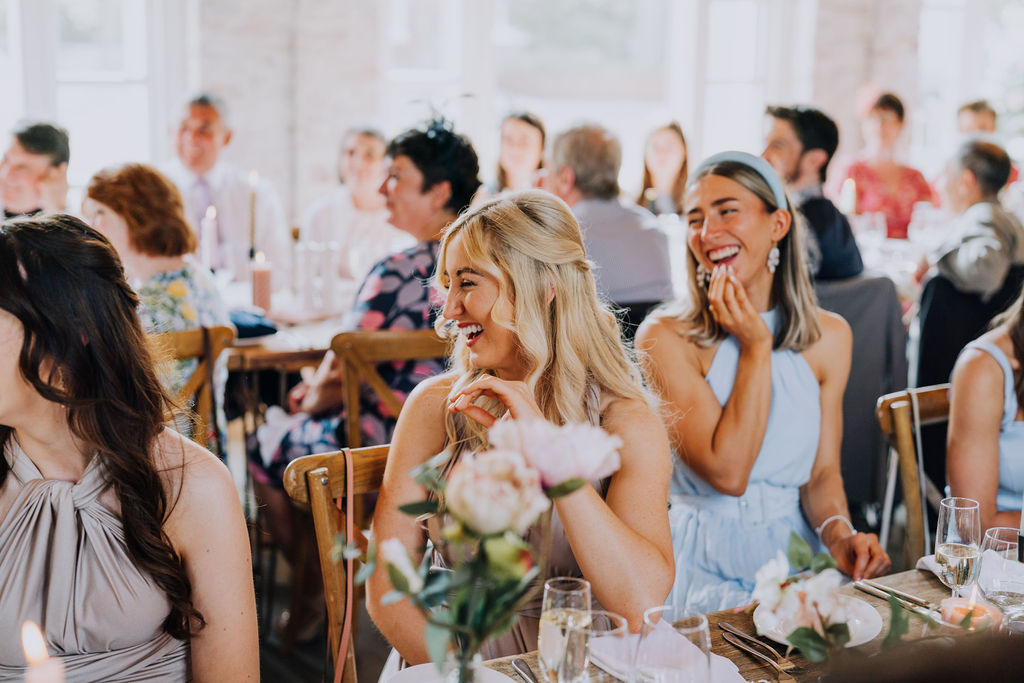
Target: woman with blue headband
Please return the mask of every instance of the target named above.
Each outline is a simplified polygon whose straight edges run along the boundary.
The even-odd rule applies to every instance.
[[[816,548],[826,547],[844,572],[858,579],[887,572],[891,562],[873,534],[856,533],[850,522],[840,471],[843,394],[851,363],[851,330],[842,318],[819,309],[807,273],[802,236],[779,177],[762,158],[744,153],[726,152],[705,160],[691,178],[684,201],[689,251],[689,298],[664,308],[644,322],[636,337],[649,383],[664,401],[664,414],[676,456],[672,483],[670,518],[676,561],[676,578],[670,601],[706,612],[749,602],[757,570],[787,546],[790,532],[795,530]]]

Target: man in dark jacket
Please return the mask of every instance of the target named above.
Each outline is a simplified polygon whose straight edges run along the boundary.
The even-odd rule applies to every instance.
[[[799,107],[768,107],[766,111],[769,125],[763,157],[772,165],[786,183],[790,198],[804,216],[816,240],[820,256],[815,275],[818,280],[842,279],[855,276],[863,272],[863,263],[848,220],[822,192],[827,167],[838,145],[838,129],[833,120],[816,108]]]

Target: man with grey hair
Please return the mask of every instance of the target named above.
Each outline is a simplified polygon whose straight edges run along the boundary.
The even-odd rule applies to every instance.
[[[1000,289],[1012,265],[1024,264],[1024,228],[1016,217],[1004,210],[997,196],[1009,178],[1011,163],[1006,151],[994,143],[979,139],[964,142],[947,166],[945,194],[950,208],[958,214],[945,241],[922,265],[918,273],[922,277],[930,265],[962,292],[979,294],[984,302]]]
[[[641,207],[619,201],[618,177],[622,156],[620,143],[610,131],[596,124],[585,124],[566,130],[554,138],[541,187],[566,201],[579,221],[588,257],[597,265],[596,277],[598,290],[611,303],[629,308],[631,304],[643,304],[630,311],[630,322],[637,323],[649,306],[672,297],[672,283],[668,239],[653,214]]]
[[[161,170],[178,186],[184,201],[186,216],[200,240],[199,254],[207,257],[210,262],[203,265],[233,272],[235,280],[247,279],[250,247],[273,258],[274,289],[282,289],[290,284],[289,237],[282,205],[274,188],[266,178],[255,176],[224,161],[220,154],[233,138],[226,103],[217,95],[205,92],[196,94],[184,104],[174,138],[176,158],[162,165]],[[204,240],[211,240],[214,244],[204,245]],[[253,219],[255,231],[250,235]],[[205,216],[211,217],[204,226]]]

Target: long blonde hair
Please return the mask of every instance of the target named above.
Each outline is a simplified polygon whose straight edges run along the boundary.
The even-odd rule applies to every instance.
[[[780,260],[772,281],[771,292],[771,304],[778,309],[781,323],[774,332],[773,348],[803,351],[821,337],[816,296],[808,274],[803,232],[806,228],[802,217],[793,208],[787,195],[784,209],[791,215],[791,226],[786,235],[776,244],[780,253]],[[687,248],[689,302],[675,301],[654,313],[661,317],[675,317],[687,324],[686,336],[702,346],[709,346],[722,340],[728,335],[710,313],[707,289],[697,281],[697,260],[692,251]],[[768,215],[778,210],[771,188],[758,172],[741,162],[725,161],[700,169],[690,182],[691,187],[710,174],[732,180],[753,193],[761,200]]]
[[[446,269],[446,248],[459,235],[472,267],[497,279],[500,294],[490,313],[494,322],[512,331],[517,341],[516,351],[527,369],[525,383],[531,388],[544,417],[557,424],[599,421],[600,392],[604,391],[618,397],[646,399],[640,375],[628,349],[622,343],[617,319],[605,303],[598,299],[591,263],[587,260],[578,222],[564,202],[547,192],[527,190],[492,199],[452,223],[442,238],[436,278],[438,288],[446,291],[451,284]],[[453,451],[482,449],[487,444],[485,428],[459,414],[446,414],[446,432]],[[455,391],[489,371],[471,366],[465,340],[460,337],[453,347],[451,359]],[[477,403],[495,415],[504,413],[504,406],[492,399],[482,399]],[[446,322],[439,318],[436,329],[443,334]]]

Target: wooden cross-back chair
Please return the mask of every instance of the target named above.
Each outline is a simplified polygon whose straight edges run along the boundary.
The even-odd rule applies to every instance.
[[[352,517],[354,497],[379,491],[390,446],[384,445],[300,457],[289,464],[284,473],[283,481],[285,490],[294,502],[310,505],[324,586],[328,624],[328,646],[332,654],[336,674],[341,669],[340,679],[346,683],[357,683],[352,632],[355,591],[352,584],[352,562],[340,558],[336,561],[335,545],[340,535],[348,542],[362,544],[364,540]],[[343,636],[346,641],[343,661],[339,661]],[[351,469],[351,478],[345,472],[348,465]]]
[[[205,446],[209,445],[211,432],[218,448],[224,448],[217,425],[215,390],[213,384],[214,364],[219,355],[235,341],[235,330],[228,326],[213,326],[183,331],[150,335],[151,344],[158,362],[162,360],[183,360],[194,359],[198,362],[191,375],[172,399],[184,412],[170,416],[175,420],[182,416],[191,424],[193,439]]]
[[[441,358],[447,355],[449,342],[441,338],[432,330],[372,330],[340,333],[332,339],[331,348],[343,368],[343,382],[345,397],[346,418],[345,433],[347,446],[352,449],[361,446],[362,434],[360,420],[359,395],[362,384],[367,384],[394,415],[398,417],[403,404],[374,367],[381,362],[419,360]]]
[[[906,549],[908,561],[912,564],[928,552],[926,525],[928,500],[937,494],[933,491],[929,492],[929,483],[923,472],[922,455],[919,451],[919,427],[926,425],[940,423],[949,419],[949,384],[945,383],[887,394],[877,399],[876,414],[881,430],[896,453],[900,481],[906,513]],[[887,493],[886,504],[891,505],[891,493]],[[886,486],[891,491],[893,486]]]

